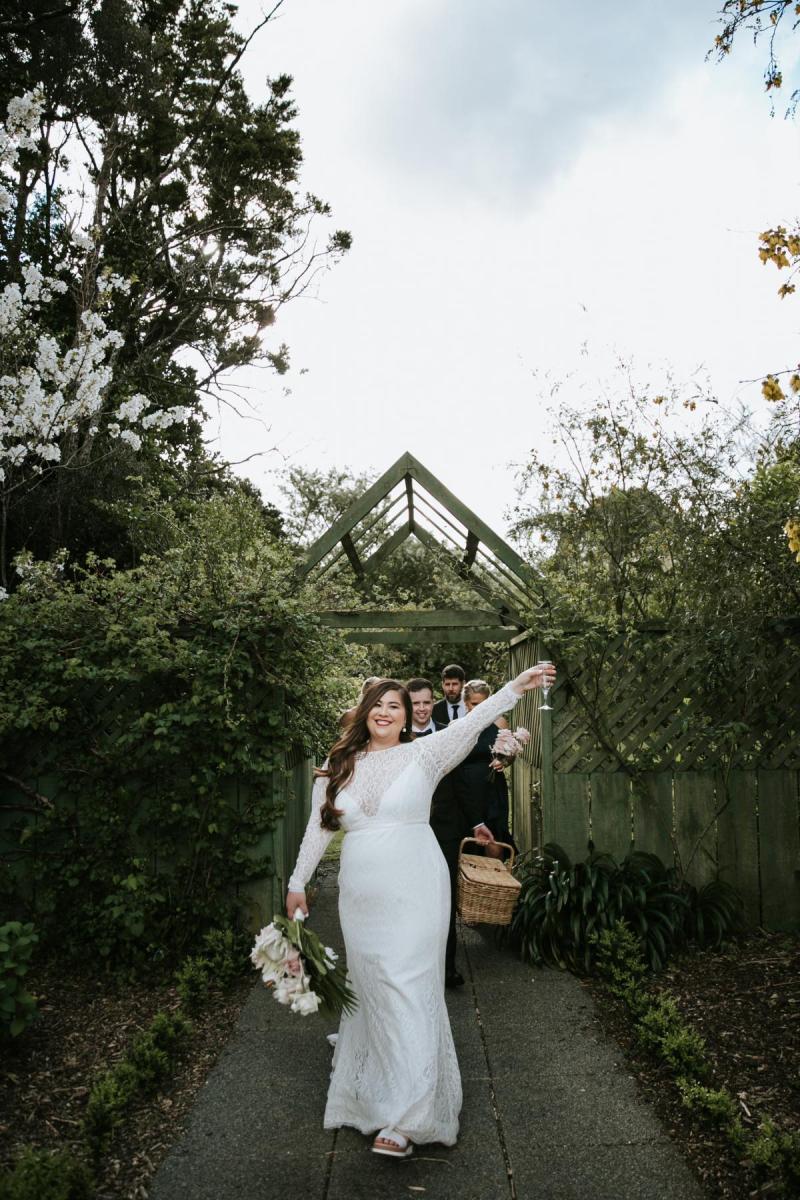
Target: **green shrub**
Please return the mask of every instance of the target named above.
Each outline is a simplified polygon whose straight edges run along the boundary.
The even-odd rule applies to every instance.
[[[169,1073],[170,1065],[191,1027],[190,1023],[182,1013],[160,1012],[154,1017],[148,1029],[137,1035],[123,1059],[99,1078],[91,1089],[82,1124],[82,1131],[93,1154],[98,1157],[107,1149],[114,1131],[125,1110],[137,1096],[151,1096]]]
[[[745,923],[742,899],[732,886],[723,880],[713,880],[699,889],[684,883],[683,893],[686,900],[683,931],[685,940],[706,948],[718,948],[726,941],[742,931]]]
[[[148,1031],[153,1040],[154,1045],[174,1056],[191,1031],[192,1027],[191,1023],[182,1012],[160,1012],[153,1018]]]
[[[613,994],[625,1002],[632,1012],[644,1011],[650,999],[640,990],[648,969],[643,958],[640,942],[623,919],[599,934],[593,935],[595,951],[595,969]]]
[[[38,940],[33,924],[13,921],[0,925],[0,1037],[17,1037],[37,1018],[36,999],[25,988],[25,978],[29,969],[31,955]]]
[[[98,954],[115,966],[145,963],[158,954],[175,963],[198,946],[205,931],[235,921],[243,888],[275,870],[264,835],[279,817],[282,792],[275,779],[285,773],[287,749],[328,742],[344,703],[351,652],[313,613],[318,599],[298,581],[293,551],[266,533],[257,504],[232,506],[222,500],[201,506],[180,545],[125,572],[96,557],[42,583],[34,571],[0,607],[0,770],[42,790],[52,804],[35,813],[15,811],[3,828],[0,849],[13,863],[0,882],[0,897],[34,918],[43,941],[57,944],[61,955]]]
[[[223,989],[230,987],[234,981],[251,968],[248,957],[248,947],[242,935],[237,933],[231,928],[209,930],[203,937],[203,956],[207,962],[211,979]]]
[[[700,1036],[685,1025],[675,1002],[671,997],[660,995],[654,999],[642,1016],[637,1020],[636,1033],[639,1041],[669,1065],[675,1075],[703,1079],[708,1071],[705,1042]]]
[[[87,1165],[67,1150],[54,1153],[28,1148],[23,1151],[14,1168],[0,1175],[0,1200],[91,1200],[94,1195],[94,1185],[91,1171]]]
[[[678,1087],[682,1104],[687,1108],[701,1112],[711,1123],[723,1129],[728,1135],[737,1150],[741,1151],[745,1144],[745,1131],[742,1127],[739,1106],[727,1088],[721,1087],[716,1088],[706,1087],[689,1079],[678,1079]]]
[[[177,991],[183,1007],[187,1013],[194,1014],[200,1011],[207,1000],[212,981],[209,963],[203,956],[188,956],[175,974]]]
[[[800,1132],[781,1133],[771,1120],[766,1120],[760,1125],[757,1135],[750,1140],[747,1146],[747,1154],[755,1166],[773,1174],[781,1174],[792,1185],[793,1191],[800,1182]]]
[[[520,898],[511,923],[511,938],[527,961],[588,973],[593,971],[597,937],[623,920],[636,936],[646,960],[653,970],[662,967],[682,935],[685,901],[679,892],[675,874],[654,855],[634,852],[618,865],[611,856],[592,851],[585,861],[573,864],[562,848],[552,843],[545,846],[541,853],[521,861],[518,873],[521,883]]]
[[[124,1061],[100,1077],[91,1090],[82,1124],[82,1132],[93,1154],[97,1158],[107,1149],[114,1131],[124,1112],[136,1094],[139,1078],[134,1066]]]
[[[169,1072],[170,1066],[170,1059],[166,1051],[158,1047],[149,1031],[137,1036],[133,1041],[126,1056],[126,1060],[135,1070],[137,1077],[137,1091],[146,1096],[151,1096],[157,1092],[159,1085]]]

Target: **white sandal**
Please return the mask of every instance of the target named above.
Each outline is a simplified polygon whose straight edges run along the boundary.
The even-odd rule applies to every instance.
[[[404,1135],[392,1127],[387,1127],[377,1132],[371,1148],[374,1153],[391,1157],[404,1158],[410,1156],[413,1152],[413,1143]],[[385,1145],[378,1145],[379,1141]]]

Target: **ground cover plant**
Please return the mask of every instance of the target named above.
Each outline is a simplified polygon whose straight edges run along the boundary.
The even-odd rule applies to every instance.
[[[34,968],[34,983],[40,1002],[40,1019],[4,1058],[0,1076],[0,1195],[5,1200],[88,1200],[96,1195],[128,1196],[149,1175],[180,1129],[179,1121],[229,1034],[251,982],[245,944],[229,930],[215,930],[205,938],[202,950],[185,961],[176,975],[108,979],[76,966],[66,973],[54,958]],[[186,1013],[182,982],[190,966],[204,973],[204,987],[191,992],[191,1019]]]
[[[589,983],[597,999],[596,1011],[602,1024],[621,1044],[647,1100],[654,1105],[671,1135],[678,1141],[709,1196],[735,1200],[764,1195],[796,1195],[800,1186],[800,970],[800,940],[796,935],[755,932],[715,950],[685,950],[656,978],[648,972],[634,936],[623,925],[601,935],[597,949],[599,976]]]

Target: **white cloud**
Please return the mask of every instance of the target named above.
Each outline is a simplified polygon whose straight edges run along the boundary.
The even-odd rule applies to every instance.
[[[471,28],[472,50],[483,42],[486,77],[497,75],[511,48],[523,66],[534,33],[552,61],[595,66],[585,87],[571,90],[560,126],[558,87],[547,93],[559,132],[558,156],[539,146],[541,186],[532,190],[528,173],[503,173],[527,127],[508,87],[487,89],[485,116],[477,92],[464,119],[486,146],[503,126],[497,157],[477,160],[477,172],[514,191],[514,203],[498,204],[488,188],[470,182],[471,158],[460,156],[433,167],[428,160],[443,121],[458,120],[458,93],[447,82],[468,60],[445,72],[450,51],[442,36],[432,48],[430,27],[446,28],[448,14],[479,11],[456,0],[430,7],[417,0],[379,6],[359,0],[344,5],[290,0],[255,60],[260,73],[294,72],[306,161],[304,183],[332,202],[336,224],[352,229],[355,248],[321,284],[320,298],[296,301],[281,313],[275,335],[291,345],[295,366],[309,371],[291,376],[292,397],[281,397],[281,383],[255,371],[243,372],[241,381],[264,393],[261,408],[271,432],[225,418],[221,445],[230,458],[244,458],[260,439],[307,463],[382,469],[408,448],[481,515],[498,526],[514,492],[507,464],[543,435],[544,419],[532,373],[603,372],[610,346],[641,364],[673,364],[679,376],[704,365],[723,401],[740,393],[739,382],[796,359],[800,308],[775,296],[779,277],[757,261],[758,230],[797,215],[797,130],[791,124],[769,118],[752,56],[720,65],[702,62],[714,30],[679,4],[685,27],[664,47],[658,70],[633,65],[624,91],[614,93],[613,79],[645,39],[641,27],[617,45],[622,10],[632,27],[631,5],[601,6],[617,14],[603,39],[586,28],[577,48],[560,6],[536,6],[536,26],[517,38],[513,24],[492,32],[488,15]],[[243,467],[271,496],[276,460],[270,458]],[[395,115],[431,113],[431,130],[409,119],[405,143]],[[442,87],[438,110],[419,80]],[[521,18],[525,6],[514,2],[504,10]],[[675,11],[659,1],[648,12]],[[375,129],[387,133],[379,148]],[[600,95],[591,84],[606,79]]]

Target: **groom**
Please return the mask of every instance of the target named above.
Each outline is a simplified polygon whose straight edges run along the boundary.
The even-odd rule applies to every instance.
[[[464,979],[455,966],[456,943],[455,924],[459,851],[462,837],[472,836],[484,843],[494,841],[493,834],[483,822],[480,799],[477,804],[467,796],[458,797],[467,789],[456,789],[455,778],[457,769],[442,778],[433,794],[430,818],[430,823],[448,867],[451,889],[450,917],[445,956],[445,987],[452,988],[463,985]],[[410,695],[413,713],[412,730],[416,737],[434,735],[445,726],[431,718],[434,709],[432,684],[429,680],[418,677],[407,681],[406,687]]]
[[[465,673],[462,667],[456,664],[451,664],[443,668],[441,679],[444,697],[433,706],[433,719],[442,725],[466,715],[466,708],[462,696],[465,680]]]

